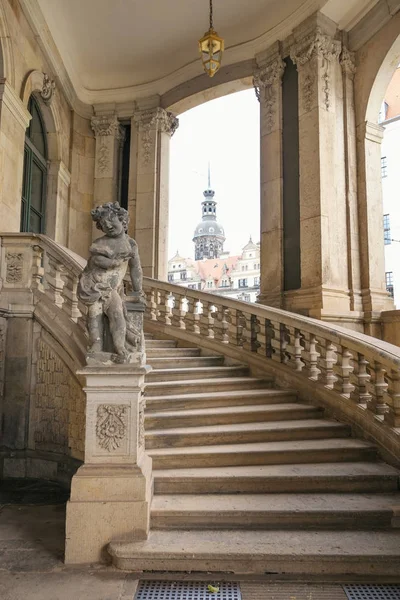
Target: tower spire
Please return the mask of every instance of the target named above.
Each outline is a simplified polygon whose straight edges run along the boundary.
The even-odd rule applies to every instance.
[[[211,183],[210,166],[210,161],[208,161],[208,189],[211,189]]]

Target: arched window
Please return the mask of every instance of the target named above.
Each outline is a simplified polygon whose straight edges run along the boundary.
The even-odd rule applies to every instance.
[[[38,104],[33,96],[31,96],[28,105],[28,110],[32,116],[29,127],[26,132],[24,154],[24,162],[20,229],[22,232],[43,233],[45,225],[46,190],[47,172],[47,143],[44,122]]]

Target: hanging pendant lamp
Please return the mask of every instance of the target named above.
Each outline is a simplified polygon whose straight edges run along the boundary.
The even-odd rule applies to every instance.
[[[223,38],[219,37],[213,26],[213,9],[212,0],[210,0],[210,28],[199,41],[199,49],[203,66],[205,71],[209,77],[213,77],[217,72],[221,65],[222,54],[224,50],[224,42]]]

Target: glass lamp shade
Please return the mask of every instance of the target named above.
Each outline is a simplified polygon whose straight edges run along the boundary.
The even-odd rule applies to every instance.
[[[199,49],[204,69],[209,77],[213,77],[219,69],[221,65],[222,54],[224,49],[224,40],[218,36],[214,29],[211,28],[208,32],[205,33],[204,37],[199,40]]]

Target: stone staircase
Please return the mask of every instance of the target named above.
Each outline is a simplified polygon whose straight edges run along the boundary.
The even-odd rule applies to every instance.
[[[400,530],[394,527],[400,504],[399,472],[379,459],[377,448],[371,443],[352,437],[350,427],[324,416],[323,409],[299,401],[294,390],[274,389],[272,379],[252,377],[247,366],[242,364],[227,364],[223,356],[202,355],[200,349],[193,347],[178,347],[174,340],[147,338],[148,361],[153,367],[146,384],[146,450],[153,460],[154,496],[151,511],[151,532],[148,540],[141,542],[114,541],[108,548],[117,567],[133,571],[201,571],[313,576],[325,578],[330,577],[400,580]]]

